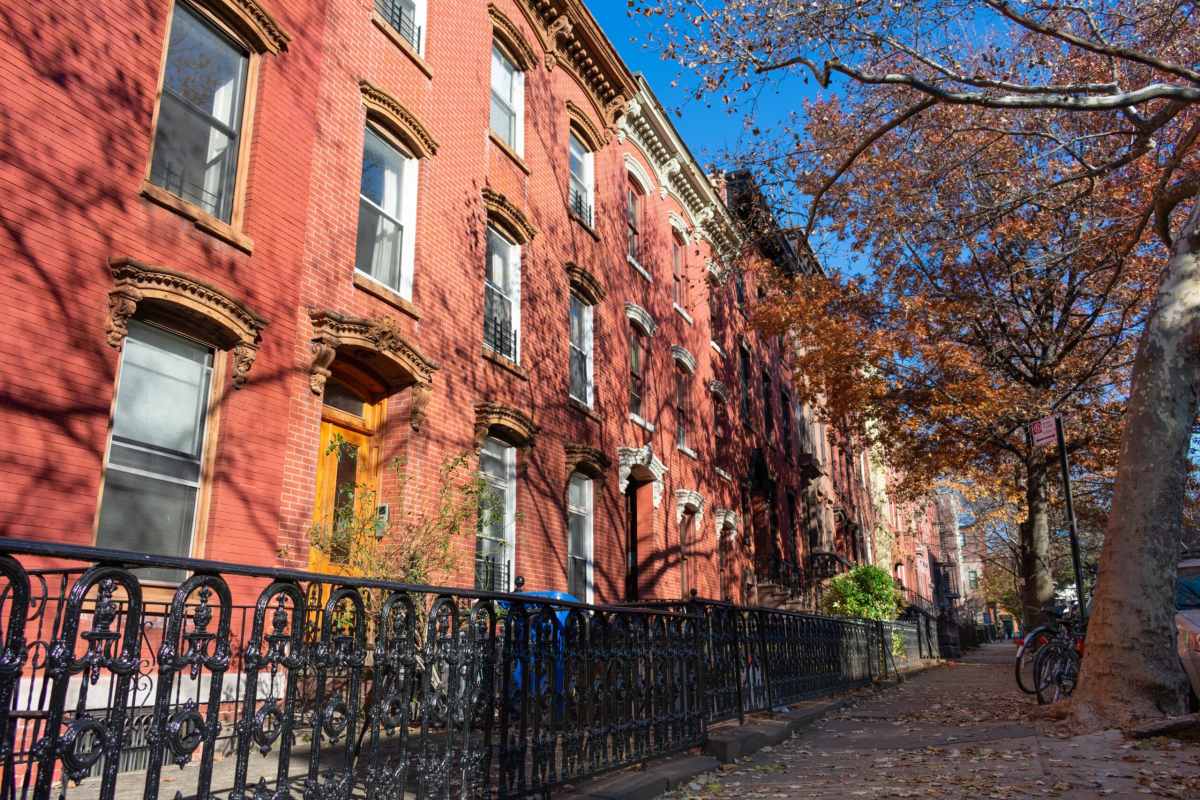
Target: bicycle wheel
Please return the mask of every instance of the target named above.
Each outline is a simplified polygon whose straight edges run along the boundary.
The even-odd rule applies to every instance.
[[[1043,647],[1035,657],[1033,671],[1037,697],[1039,704],[1052,704],[1071,695],[1078,679],[1080,662],[1078,654],[1070,641],[1055,640]]]
[[[1021,691],[1030,694],[1035,694],[1036,689],[1033,677],[1033,663],[1038,651],[1053,639],[1053,630],[1048,626],[1041,626],[1032,630],[1023,640],[1017,652],[1015,664],[1015,675],[1017,684]]]

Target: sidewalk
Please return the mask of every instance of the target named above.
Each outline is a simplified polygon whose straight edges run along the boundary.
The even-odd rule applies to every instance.
[[[1048,723],[1033,724],[1036,700],[1018,691],[1012,674],[1013,642],[1000,642],[980,648],[961,661],[934,668],[830,716],[783,744],[741,761],[731,769],[702,776],[669,798],[1005,798],[1089,798],[1200,797],[1200,743],[1163,740],[1131,743],[1115,731],[1071,739],[1057,738]]]

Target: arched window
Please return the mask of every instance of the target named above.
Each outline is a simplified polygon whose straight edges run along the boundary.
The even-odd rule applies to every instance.
[[[568,503],[567,584],[569,593],[581,601],[593,602],[593,535],[594,513],[593,480],[579,472],[573,472],[568,485]]]
[[[515,56],[500,41],[495,40],[492,47],[491,68],[491,106],[490,121],[491,135],[521,158],[523,156],[524,134],[524,74],[518,65],[522,59]]]
[[[672,288],[674,305],[680,309],[687,311],[689,307],[688,288],[686,264],[686,245],[681,234],[676,230],[672,231],[671,246],[672,275],[673,281]]]
[[[647,378],[649,355],[649,349],[647,345],[647,335],[637,323],[630,322],[630,368],[629,401],[630,413],[641,418],[646,408]]]
[[[641,263],[643,248],[643,234],[645,207],[645,188],[630,174],[627,179],[626,186],[626,215],[627,257],[639,270],[646,272]]]
[[[569,192],[568,201],[570,212],[590,228],[594,225],[594,182],[594,154],[585,142],[584,138],[572,127],[568,135],[569,176]]]

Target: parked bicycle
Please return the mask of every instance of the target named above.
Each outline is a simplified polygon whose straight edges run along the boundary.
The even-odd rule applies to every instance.
[[[1070,696],[1078,682],[1085,638],[1084,631],[1068,622],[1062,626],[1058,634],[1038,650],[1033,661],[1033,680],[1039,704],[1051,704]]]
[[[1037,688],[1034,678],[1034,662],[1038,653],[1048,644],[1069,633],[1068,615],[1065,610],[1057,607],[1049,607],[1045,610],[1050,618],[1048,623],[1035,627],[1024,636],[1019,644],[1014,666],[1017,685],[1026,694],[1036,694]]]

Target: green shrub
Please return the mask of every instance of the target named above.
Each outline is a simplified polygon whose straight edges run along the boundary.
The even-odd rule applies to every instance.
[[[900,609],[900,600],[891,575],[883,569],[872,565],[861,565],[832,579],[825,590],[822,599],[822,610],[832,615],[879,620],[892,620],[898,616]]]

